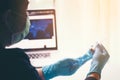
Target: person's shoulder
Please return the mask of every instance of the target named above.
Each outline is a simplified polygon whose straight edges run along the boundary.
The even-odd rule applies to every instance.
[[[0,52],[3,53],[7,53],[5,54],[10,53],[14,54],[19,53],[24,53],[24,50],[19,48],[4,48],[6,49],[1,49]]]
[[[10,49],[11,51],[15,52],[19,52],[22,53],[20,52],[24,53],[24,50],[20,48],[14,48]]]
[[[5,57],[23,57],[27,58],[28,57],[26,53],[25,53],[23,49],[17,48],[11,48],[7,49],[1,49],[0,52],[0,56]]]

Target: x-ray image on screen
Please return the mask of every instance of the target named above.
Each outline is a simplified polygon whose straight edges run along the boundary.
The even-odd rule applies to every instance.
[[[53,19],[38,19],[34,20],[31,20],[31,21],[30,31],[27,37],[25,38],[28,39],[51,39],[53,35]]]

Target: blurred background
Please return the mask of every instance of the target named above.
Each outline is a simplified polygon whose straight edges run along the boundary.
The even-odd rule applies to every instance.
[[[95,43],[97,41],[101,42],[106,48],[111,56],[108,62],[105,66],[103,70],[101,80],[103,80],[120,79],[119,73],[120,71],[120,50],[120,25],[120,0],[30,0],[29,8],[27,9],[49,9],[54,8],[56,11],[57,32],[58,40],[58,53],[52,55],[53,60],[58,61],[56,60],[68,57],[75,58],[82,55],[83,54],[89,49],[91,45]],[[74,75],[65,77],[61,76],[55,78],[50,80],[84,80],[88,71],[89,71],[90,63],[92,61],[89,61],[77,71]]]

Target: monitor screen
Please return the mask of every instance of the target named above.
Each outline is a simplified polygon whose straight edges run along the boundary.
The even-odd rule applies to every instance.
[[[31,24],[29,31],[29,34],[24,38],[26,39],[24,39],[16,44],[15,44],[11,46],[9,46],[9,48],[14,47],[14,48],[16,47],[21,48],[25,50],[38,50],[43,49],[41,50],[57,49],[57,38],[56,23],[55,10],[53,9],[49,9],[47,10],[28,10],[29,17]]]
[[[31,26],[29,32],[29,33],[25,39],[33,40],[42,39],[52,39],[53,35],[54,37],[53,28],[53,19],[32,19],[34,20],[30,20],[31,24]]]

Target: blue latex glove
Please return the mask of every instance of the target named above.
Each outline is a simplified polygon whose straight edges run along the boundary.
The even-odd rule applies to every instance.
[[[76,59],[79,63],[79,66],[83,66],[82,65],[93,57],[93,53],[90,49],[88,52],[81,57],[80,57]]]
[[[108,60],[110,56],[109,55],[108,53],[102,44],[98,44],[96,47],[93,57],[91,64],[90,70],[88,74],[88,75],[95,72],[99,74],[101,77],[101,72],[104,66]]]
[[[71,58],[64,59],[60,61],[57,62],[57,63],[46,66],[45,65],[42,69],[44,76],[45,80],[48,80],[54,77],[59,76],[66,76],[71,75],[76,72],[79,67],[81,66],[87,61],[91,59],[93,55],[92,54],[90,50],[86,53],[86,54],[81,57],[80,57],[76,59],[69,59]]]

